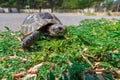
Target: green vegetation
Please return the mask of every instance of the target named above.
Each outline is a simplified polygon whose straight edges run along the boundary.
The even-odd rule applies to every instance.
[[[19,9],[22,8],[27,8],[36,9],[47,8],[51,8],[52,10],[55,9],[84,9],[89,8],[87,9],[91,8],[91,7],[96,9],[96,10],[101,7],[102,8],[106,8],[108,12],[109,10],[114,11],[119,11],[119,4],[120,4],[119,0],[114,1],[116,0],[1,0],[0,7],[7,7],[11,8],[15,7]]]
[[[30,68],[34,66],[43,62],[45,62],[45,63],[40,69],[39,67],[39,72],[37,78],[37,80],[43,80],[47,79],[50,80],[54,80],[57,78],[60,80],[69,80],[68,77],[72,80],[99,80],[100,78],[96,75],[91,73],[91,71],[96,69],[95,68],[96,62],[99,62],[101,67],[109,71],[107,74],[103,74],[105,78],[109,78],[109,80],[114,80],[112,76],[113,74],[114,76],[114,72],[119,70],[120,66],[120,21],[118,20],[110,20],[102,19],[98,20],[90,19],[91,20],[86,20],[82,21],[80,25],[76,27],[74,26],[68,26],[68,31],[64,38],[57,38],[49,39],[46,37],[42,36],[40,41],[39,41],[34,45],[30,51],[31,52],[25,52],[21,50],[20,40],[19,42],[18,38],[21,36],[20,32],[12,32],[7,28],[7,32],[1,32],[0,37],[0,79],[12,80],[13,79],[13,75],[20,72],[21,71],[26,71]],[[12,57],[12,56],[16,56],[17,57]],[[54,64],[54,66],[50,65]]]

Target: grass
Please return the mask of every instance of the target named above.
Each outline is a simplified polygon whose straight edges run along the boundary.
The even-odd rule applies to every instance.
[[[105,74],[105,77],[110,78],[108,79],[113,80],[115,79],[111,76],[114,75],[111,71],[115,71],[119,70],[120,66],[119,61],[120,63],[120,21],[118,20],[113,20],[101,19],[97,20],[91,19],[90,20],[86,20],[82,21],[80,25],[76,27],[74,26],[68,26],[67,29],[67,34],[63,37],[65,38],[55,38],[49,39],[46,37],[42,36],[40,40],[33,46],[30,52],[24,52],[21,48],[21,42],[17,38],[21,36],[20,32],[13,32],[7,28],[7,31],[3,32],[0,33],[0,79],[12,80],[14,79],[13,75],[20,72],[21,71],[27,71],[27,70],[35,65],[39,64],[43,62],[47,62],[44,64],[42,68],[39,68],[40,73],[38,73],[37,80],[42,80],[49,79],[54,80],[57,78],[60,80],[68,80],[68,77],[72,80],[79,80],[84,78],[79,76],[81,75],[85,75],[84,80],[88,80],[92,79],[99,80],[98,77],[87,72],[95,69],[88,63],[90,62],[95,68],[96,62],[99,62],[101,67],[110,71],[110,74],[108,75]],[[55,63],[54,69],[51,72],[51,64]],[[86,47],[88,49],[84,52],[85,56],[83,57],[82,55],[83,51]],[[10,57],[13,56],[18,56],[14,58]],[[23,60],[23,59],[27,59],[28,60]],[[68,76],[69,73],[69,77]]]

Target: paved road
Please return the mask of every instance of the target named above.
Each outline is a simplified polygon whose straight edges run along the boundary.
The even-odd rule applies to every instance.
[[[20,30],[20,26],[22,23],[24,19],[28,14],[22,13],[7,13],[3,14],[5,13],[0,13],[0,30],[4,31],[5,30],[4,26],[8,26],[11,30],[16,31]],[[113,18],[120,19],[120,16],[87,16],[75,14],[68,14],[64,13],[66,14],[55,13],[56,16],[60,19],[63,24],[68,25],[79,25],[80,21],[86,19],[96,19],[105,18],[112,19]]]

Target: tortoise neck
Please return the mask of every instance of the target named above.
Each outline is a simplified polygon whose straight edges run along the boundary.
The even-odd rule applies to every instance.
[[[41,26],[43,27],[37,30],[43,33],[48,33],[48,31],[51,25],[53,25],[53,23],[49,23],[43,26]]]

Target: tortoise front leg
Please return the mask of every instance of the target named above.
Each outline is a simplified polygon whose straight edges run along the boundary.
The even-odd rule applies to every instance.
[[[34,31],[33,33],[24,38],[21,45],[23,46],[21,47],[28,49],[26,48],[30,48],[30,46],[31,46],[38,40],[40,35],[40,31]]]

